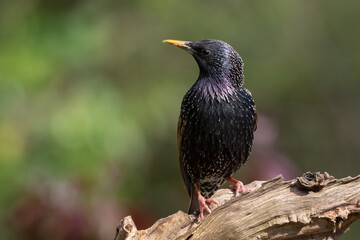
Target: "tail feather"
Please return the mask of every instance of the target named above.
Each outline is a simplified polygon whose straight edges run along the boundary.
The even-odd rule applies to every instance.
[[[199,211],[200,209],[198,198],[196,190],[194,186],[192,186],[191,191],[191,198],[189,207],[188,214],[191,214],[195,212],[195,211]]]

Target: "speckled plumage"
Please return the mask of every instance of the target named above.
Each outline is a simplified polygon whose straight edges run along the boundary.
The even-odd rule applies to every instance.
[[[224,178],[228,178],[246,162],[251,151],[253,139],[253,133],[256,128],[256,111],[254,101],[249,91],[243,87],[243,63],[241,58],[231,46],[224,42],[217,40],[203,40],[192,42],[183,42],[184,46],[178,45],[193,55],[199,66],[200,72],[198,79],[183,98],[178,125],[178,146],[180,167],[183,179],[191,200],[189,214],[200,208],[196,191],[198,187],[202,196],[208,198],[225,182]]]

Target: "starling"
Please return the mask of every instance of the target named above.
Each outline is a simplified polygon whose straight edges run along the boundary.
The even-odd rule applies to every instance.
[[[188,193],[191,199],[188,214],[198,212],[203,218],[203,207],[208,213],[212,213],[207,204],[216,201],[208,199],[226,180],[235,184],[235,197],[246,190],[243,183],[231,177],[247,160],[250,154],[253,140],[253,134],[257,126],[257,118],[255,105],[250,91],[243,87],[244,80],[242,59],[236,51],[228,44],[219,40],[183,41],[174,40],[163,40],[168,43],[185,50],[195,58],[200,70],[199,76],[195,83],[185,95],[182,102],[180,116],[178,121],[177,138],[181,174]]]

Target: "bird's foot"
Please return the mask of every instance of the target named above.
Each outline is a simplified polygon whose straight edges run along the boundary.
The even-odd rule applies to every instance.
[[[203,211],[204,208],[210,215],[211,211],[211,210],[207,204],[213,203],[217,205],[218,204],[215,200],[209,199],[207,199],[200,194],[199,193],[198,198],[200,209],[199,208],[200,212],[199,217],[201,220],[204,216]]]
[[[243,183],[240,181],[233,178],[225,178],[225,180],[231,182],[235,184],[236,185],[232,185],[228,186],[232,189],[235,189],[235,197],[239,196],[240,192],[242,193],[246,192],[250,192],[253,190],[249,189],[246,189]]]

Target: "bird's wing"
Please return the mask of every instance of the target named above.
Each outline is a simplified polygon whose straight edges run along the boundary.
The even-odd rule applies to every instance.
[[[186,172],[184,168],[183,158],[182,145],[183,136],[185,131],[186,123],[181,117],[179,117],[177,131],[177,145],[179,158],[179,162],[181,174],[182,178],[189,196],[191,196],[192,183],[191,182],[190,178]]]
[[[258,119],[256,109],[254,106],[254,110],[253,123],[253,132],[255,132],[257,128]]]
[[[244,96],[249,99],[250,99],[250,104],[252,105],[253,115],[253,120],[252,118],[253,126],[253,132],[255,132],[257,128],[258,119],[257,116],[256,106],[255,104],[251,93],[248,89],[244,88],[243,88],[245,91],[247,95]]]

